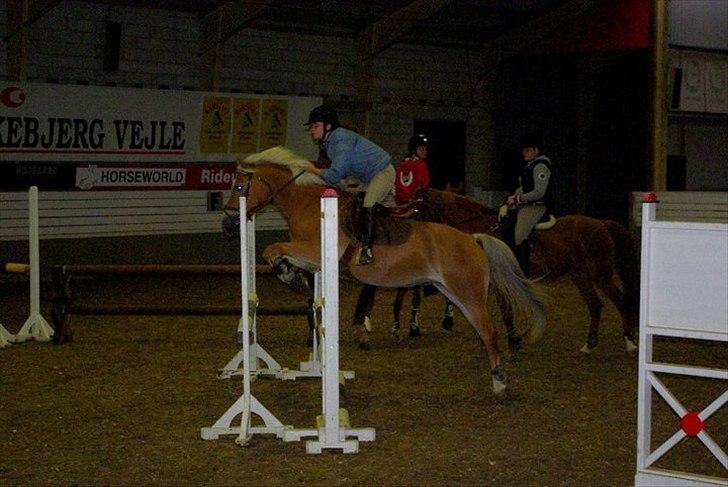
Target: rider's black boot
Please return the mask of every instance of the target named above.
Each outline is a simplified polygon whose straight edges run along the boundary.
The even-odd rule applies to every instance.
[[[366,233],[359,258],[358,265],[362,266],[371,264],[374,260],[372,249],[374,232],[374,221],[373,208],[365,208],[366,212]]]
[[[515,255],[523,272],[526,277],[530,277],[530,246],[528,240],[524,240],[521,244],[516,247],[516,251]]]

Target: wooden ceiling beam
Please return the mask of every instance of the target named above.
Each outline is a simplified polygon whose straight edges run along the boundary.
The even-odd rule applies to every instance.
[[[498,63],[503,60],[514,56],[544,39],[550,34],[554,33],[558,28],[579,18],[588,15],[598,4],[603,4],[603,0],[569,0],[557,8],[526,23],[517,28],[510,30],[503,35],[486,44],[482,51],[485,61]]]
[[[7,0],[7,34],[4,39],[7,46],[7,74],[9,79],[17,81],[25,81],[27,77],[27,68],[29,37],[29,28],[49,11],[61,2],[61,0]]]
[[[201,53],[203,54],[221,44],[239,32],[264,12],[273,2],[273,0],[238,0],[229,2],[217,8],[204,16],[201,21]]]
[[[359,108],[354,115],[354,124],[356,129],[365,134],[369,133],[369,115],[372,104],[372,93],[374,84],[373,67],[373,57],[396,42],[409,32],[420,22],[430,17],[440,10],[451,4],[455,0],[415,0],[389,15],[369,25],[360,32],[356,44],[357,48],[356,61],[354,72],[356,99],[356,104]]]
[[[202,73],[202,88],[210,90],[216,90],[220,88],[221,81],[222,47],[224,42],[239,32],[264,12],[274,0],[238,0],[229,2],[217,8],[203,17],[200,23],[200,49]]]
[[[439,11],[453,3],[454,0],[415,0],[399,9],[388,16],[381,19],[368,26],[366,29],[371,31],[371,43],[368,55],[373,56],[383,51],[396,42],[413,29],[418,23],[431,17]]]

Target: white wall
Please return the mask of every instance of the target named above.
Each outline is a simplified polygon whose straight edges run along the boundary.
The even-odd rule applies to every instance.
[[[728,1],[724,0],[670,0],[668,9],[669,21],[669,43],[677,45],[711,49],[728,50]]]
[[[198,89],[202,82],[198,14],[152,9],[143,9],[86,3],[81,1],[63,1],[31,26],[27,81],[45,82],[51,79],[63,83],[117,84],[123,86],[186,88]],[[489,167],[480,155],[482,107],[472,107],[482,66],[478,55],[458,49],[403,45],[394,45],[377,56],[374,66],[374,107],[371,119],[371,138],[391,152],[395,161],[400,160],[416,119],[467,122],[468,139],[466,171],[470,185],[481,184]],[[222,91],[237,91],[254,93],[319,96],[345,103],[355,98],[354,67],[356,60],[355,40],[349,39],[244,29],[225,43],[222,64]],[[104,73],[102,67],[106,20],[120,22],[122,26],[120,66],[118,72]],[[0,0],[0,34],[4,33],[6,0]],[[0,76],[7,78],[4,47],[0,47]]]

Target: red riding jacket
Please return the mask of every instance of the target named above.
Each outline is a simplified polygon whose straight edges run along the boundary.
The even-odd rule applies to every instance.
[[[406,159],[396,168],[395,191],[395,201],[400,205],[408,203],[412,198],[416,190],[422,187],[426,188],[430,186],[430,179],[428,167],[425,161],[415,156]]]

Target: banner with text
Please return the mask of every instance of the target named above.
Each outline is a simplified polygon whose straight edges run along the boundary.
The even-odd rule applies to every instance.
[[[276,145],[284,145],[305,157],[315,158],[316,148],[298,123],[288,123],[288,119],[304,122],[311,109],[322,102],[318,97],[246,95],[238,94],[111,87],[6,82],[0,82],[0,162],[42,161],[97,162],[158,162],[175,163],[198,162],[233,162],[236,154],[248,154]]]

